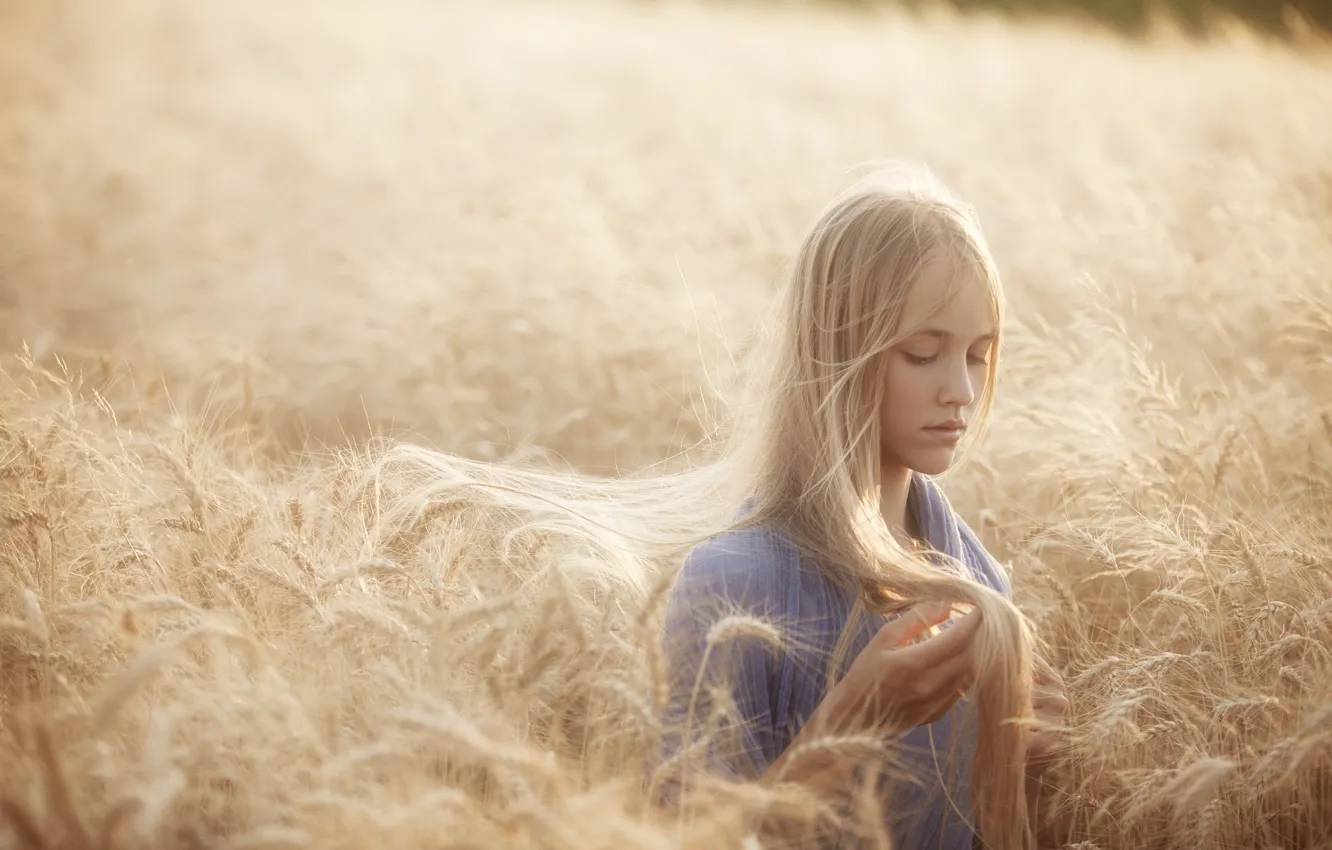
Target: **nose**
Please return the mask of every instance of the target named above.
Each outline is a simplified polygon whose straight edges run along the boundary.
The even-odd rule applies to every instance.
[[[945,375],[945,381],[940,388],[940,401],[943,406],[955,408],[966,408],[975,401],[976,395],[971,373],[965,358],[962,358],[962,363],[952,366]]]

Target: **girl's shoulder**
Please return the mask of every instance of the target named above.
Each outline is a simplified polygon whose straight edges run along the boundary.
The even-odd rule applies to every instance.
[[[811,560],[779,526],[768,524],[729,530],[700,543],[686,558],[675,582],[673,597],[676,604],[699,605],[719,613],[748,613],[756,616],[821,621],[842,616],[850,609],[850,596]]]
[[[977,581],[1011,599],[1012,595],[1011,575],[1008,569],[988,550],[975,532],[958,516],[956,520],[963,548],[964,560]]]
[[[736,601],[770,601],[785,597],[784,590],[801,577],[802,557],[794,543],[778,529],[769,525],[761,526],[756,525],[729,530],[711,537],[697,545],[685,558],[676,581],[677,592],[703,593]]]

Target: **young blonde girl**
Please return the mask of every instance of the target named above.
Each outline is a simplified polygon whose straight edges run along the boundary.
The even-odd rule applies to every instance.
[[[561,538],[623,593],[644,600],[664,569],[674,570],[662,641],[670,689],[663,711],[664,758],[688,785],[704,773],[760,782],[796,781],[837,797],[851,786],[845,771],[811,770],[801,748],[824,735],[892,743],[908,779],[880,780],[875,787],[884,822],[900,848],[1020,848],[1030,846],[1030,717],[1063,710],[1058,691],[1033,702],[1033,636],[1011,600],[1007,577],[952,508],[936,481],[981,434],[994,398],[1004,313],[999,275],[972,211],[922,168],[898,165],[877,169],[834,200],[808,232],[794,261],[768,340],[756,351],[748,398],[732,412],[730,433],[717,460],[683,472],[609,479],[482,463],[405,446],[390,451],[376,469],[376,487],[407,495],[383,513],[384,527],[412,523],[436,503],[468,501],[490,515]],[[779,642],[728,634],[725,619],[736,615],[771,623]],[[941,625],[944,631],[908,648],[901,644],[926,627]],[[739,738],[721,735],[727,708]],[[764,832],[799,841],[771,822]],[[948,614],[960,604],[973,611],[957,619]],[[847,766],[863,778],[865,762]]]
[[[876,790],[897,847],[967,850],[978,842],[1009,849],[1028,845],[1032,797],[1024,779],[1027,732],[1012,720],[1032,715],[1032,637],[1011,604],[1008,578],[948,502],[934,478],[954,465],[963,437],[977,438],[993,404],[1004,313],[999,275],[971,210],[925,172],[900,170],[878,171],[837,198],[813,226],[793,265],[760,385],[761,413],[737,446],[754,454],[738,526],[708,539],[686,558],[670,597],[664,635],[671,682],[666,756],[679,760],[691,747],[703,750],[705,769],[735,778],[851,783],[845,771],[802,776],[791,756],[823,737],[869,736],[895,741],[897,780],[880,782]],[[716,623],[740,615],[782,626],[786,640],[778,653],[760,636],[734,637],[721,646]],[[948,608],[959,601],[976,609],[922,644],[903,650],[902,641],[944,619]],[[728,747],[711,721],[719,686],[740,731]],[[1053,693],[1042,707],[1062,711],[1062,696]],[[908,619],[893,616],[914,603],[926,603]],[[978,677],[981,683],[968,699],[959,699]]]

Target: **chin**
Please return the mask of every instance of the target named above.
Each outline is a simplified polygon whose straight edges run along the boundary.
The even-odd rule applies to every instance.
[[[925,475],[940,475],[946,472],[952,467],[954,460],[954,453],[951,449],[937,452],[922,452],[911,460],[908,467],[915,471]]]

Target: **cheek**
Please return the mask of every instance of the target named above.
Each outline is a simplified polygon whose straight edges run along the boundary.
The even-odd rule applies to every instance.
[[[928,406],[931,394],[927,369],[916,367],[903,363],[898,363],[888,369],[881,420],[889,430],[895,422],[912,421],[919,417],[921,410]]]
[[[971,380],[975,395],[974,405],[979,403],[984,393],[986,392],[990,378],[990,370],[988,365],[976,365],[971,368]]]

